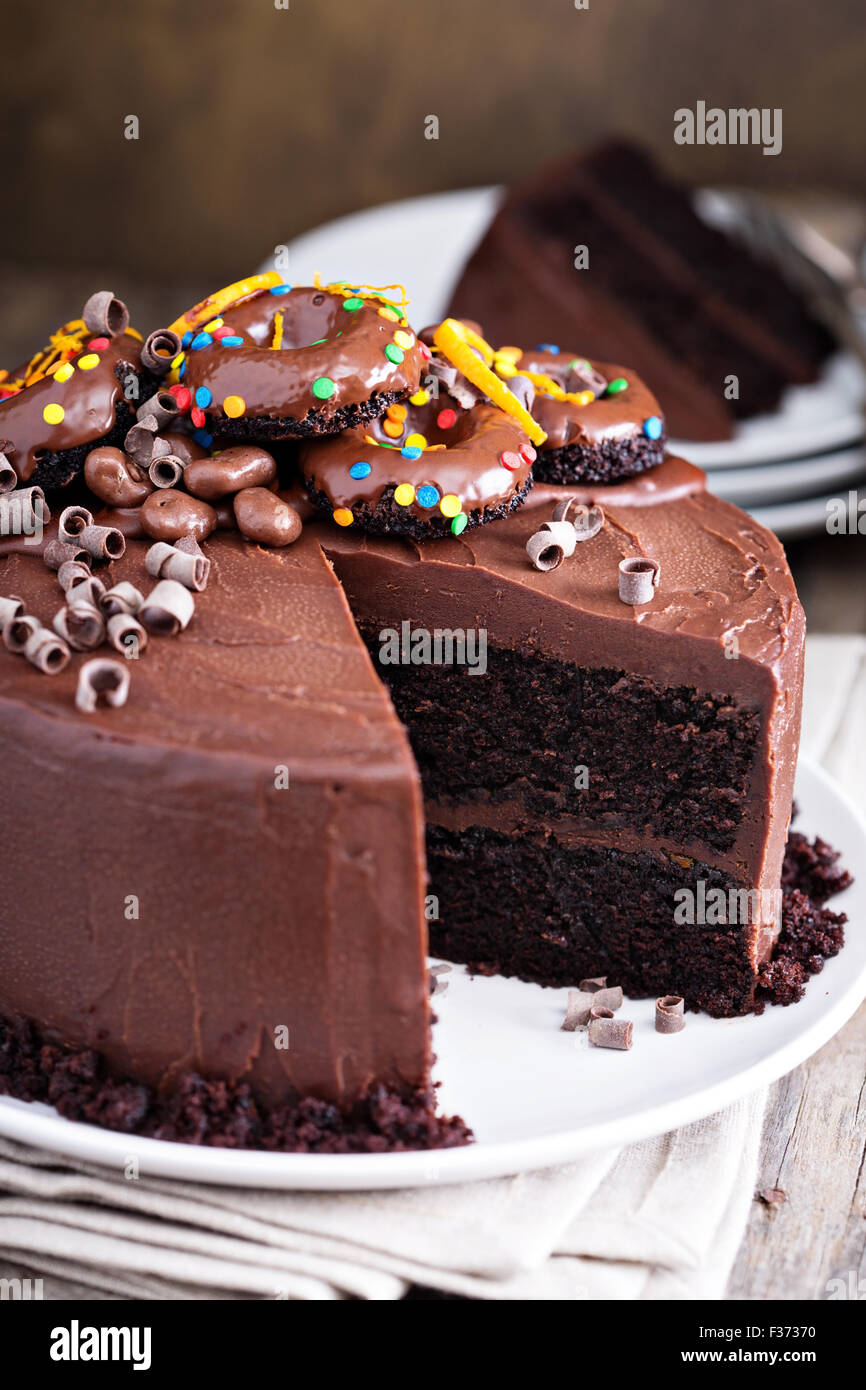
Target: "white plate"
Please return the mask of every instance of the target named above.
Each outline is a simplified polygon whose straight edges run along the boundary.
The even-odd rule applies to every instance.
[[[788,540],[825,530],[828,518],[828,505],[832,500],[841,496],[847,504],[848,490],[839,490],[833,493],[774,505],[749,505],[746,509],[758,522],[784,540]],[[866,494],[862,488],[856,491],[861,500]]]
[[[320,271],[325,281],[340,279],[382,285],[395,281],[405,286],[410,297],[410,318],[418,329],[442,317],[466,260],[479,242],[503,193],[499,187],[486,187],[424,196],[378,206],[321,226],[289,243],[287,279],[296,284],[312,283],[314,274]],[[858,361],[848,354],[839,354],[828,363],[819,383],[787,391],[778,412],[742,423],[733,440],[708,443],[679,442],[670,446],[704,468],[731,467],[811,455],[850,445],[863,438],[866,379]],[[731,208],[720,194],[708,190],[698,199],[701,214],[714,222],[731,222]],[[272,269],[272,259],[261,268]]]
[[[790,460],[764,466],[712,471],[710,481],[712,492],[740,506],[769,506],[805,497],[815,498],[816,491],[828,489],[846,489],[866,480],[866,446],[861,444],[849,449],[803,459]]]
[[[470,977],[458,967],[448,977],[450,989],[436,1000],[440,1021],[434,1032],[443,1111],[463,1114],[478,1135],[476,1145],[444,1152],[349,1156],[287,1155],[202,1148],[126,1136],[62,1120],[49,1108],[0,1098],[0,1132],[21,1141],[119,1170],[132,1152],[138,1156],[143,1174],[233,1185],[319,1190],[382,1189],[493,1177],[562,1162],[591,1151],[669,1130],[717,1110],[787,1072],[827,1042],[855,1011],[866,992],[866,875],[830,904],[852,918],[847,946],[808,985],[804,999],[792,1008],[768,1008],[763,1016],[723,1020],[690,1014],[684,1033],[672,1037],[655,1034],[653,1001],[626,1001],[622,1013],[635,1021],[633,1050],[625,1054],[589,1048],[585,1035],[560,1032],[568,992],[500,978]],[[866,826],[842,792],[821,769],[804,762],[797,773],[798,827],[812,835],[818,832],[843,852],[845,863],[855,869],[866,862]]]

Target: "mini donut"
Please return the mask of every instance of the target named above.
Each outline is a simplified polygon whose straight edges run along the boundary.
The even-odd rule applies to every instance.
[[[498,349],[493,358],[493,370],[517,392],[547,436],[533,470],[536,480],[554,484],[589,483],[612,483],[630,478],[663,462],[666,440],[665,420],[656,398],[636,374],[622,367],[589,360],[547,343],[528,351],[509,346]]]
[[[467,408],[448,392],[424,387],[405,404],[392,405],[381,419],[332,437],[302,444],[299,459],[311,500],[342,526],[356,525],[371,533],[409,535],[424,538],[433,535],[460,535],[466,528],[505,516],[519,505],[531,487],[531,470],[536,452],[520,425],[500,408],[482,401]]]
[[[274,271],[242,281],[208,297],[170,326],[181,338],[181,350],[173,361],[169,385],[176,382],[189,389],[193,424],[208,434],[233,439],[268,441],[336,433],[374,419],[388,407],[416,392],[429,352],[409,327],[402,303],[388,297],[383,290],[343,284],[292,288]]]
[[[65,486],[82,470],[86,455],[97,447],[119,445],[134,421],[135,408],[150,391],[150,376],[141,366],[142,336],[129,326],[125,307],[106,290],[89,299],[86,316],[93,328],[83,318],[64,324],[29,362],[12,371],[0,371],[0,442],[21,481],[51,489]],[[103,302],[106,311],[93,317],[90,306]]]

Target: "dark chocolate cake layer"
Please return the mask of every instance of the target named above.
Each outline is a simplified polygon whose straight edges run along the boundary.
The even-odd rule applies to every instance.
[[[128,704],[83,715],[73,701],[80,655],[59,676],[44,676],[22,658],[0,649],[0,726],[6,807],[0,874],[0,1015],[37,1026],[41,1045],[98,1054],[111,1076],[146,1087],[160,1106],[192,1077],[242,1087],[267,1111],[313,1097],[349,1116],[379,1093],[414,1106],[429,1089],[429,1003],[425,957],[423,820],[418,776],[404,732],[358,636],[340,587],[312,534],[285,550],[264,550],[226,533],[206,542],[212,573],[189,629],[176,639],[153,637],[133,669]],[[63,602],[56,576],[31,552],[0,557],[0,592],[18,594],[46,625]],[[127,578],[147,592],[143,544],[132,542],[124,559],[99,571],[106,585]]]
[[[772,265],[756,259],[750,250],[705,224],[693,210],[689,193],[664,177],[637,147],[614,140],[542,171],[510,192],[465,268],[452,297],[449,314],[480,320],[489,340],[530,348],[540,342],[579,343],[585,355],[628,363],[658,396],[673,438],[702,440],[729,437],[735,420],[775,408],[786,385],[812,381],[833,346],[829,335],[809,314]],[[588,264],[576,269],[575,256],[578,247],[587,247]],[[725,393],[732,377],[737,378],[737,394]]]
[[[738,509],[704,492],[703,475],[678,459],[620,486],[562,490],[537,484],[520,512],[457,541],[389,543],[344,533],[324,543],[412,739],[424,783],[434,893],[443,864],[460,861],[460,837],[472,837],[516,893],[493,907],[493,879],[479,892],[467,878],[461,903],[454,898],[459,874],[446,876],[434,940],[453,949],[455,924],[473,922],[475,962],[522,958],[504,925],[517,934],[545,932],[546,907],[534,916],[517,870],[491,848],[520,837],[537,875],[546,861],[549,883],[599,853],[618,866],[609,876],[610,897],[597,893],[589,920],[597,940],[607,913],[638,930],[643,919],[640,899],[617,896],[639,865],[679,856],[758,894],[778,890],[798,745],[804,621],[779,541]],[[738,1012],[752,1000],[759,966],[768,957],[779,926],[765,899],[760,917],[703,959],[701,996],[721,1011]],[[538,572],[526,558],[525,543],[565,495],[603,505],[606,525],[554,571]],[[484,634],[485,668],[412,661],[411,632],[422,624],[431,631]],[[618,564],[629,556],[654,559],[662,566],[659,586],[651,602],[633,608],[618,597]],[[573,961],[554,951],[563,968],[544,977],[573,985]],[[653,991],[657,976],[635,965],[628,979]],[[605,959],[581,955],[581,973],[604,973]],[[392,633],[407,636],[407,658],[394,662]],[[735,982],[728,963],[733,938],[739,955]],[[690,883],[691,862],[680,864],[683,887]],[[476,943],[498,941],[484,957]],[[551,856],[566,854],[555,872]]]

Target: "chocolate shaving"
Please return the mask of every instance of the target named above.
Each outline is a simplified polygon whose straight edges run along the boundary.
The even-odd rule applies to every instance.
[[[104,560],[116,560],[121,558],[125,552],[126,542],[122,532],[118,528],[112,527],[89,525],[82,532],[79,538],[81,544],[93,558]]]
[[[170,454],[172,448],[167,441],[159,437],[157,433],[158,426],[156,418],[152,414],[138,420],[130,429],[124,437],[124,451],[146,472],[155,458]]]
[[[15,470],[4,451],[0,448],[0,493],[4,494],[13,491],[18,485],[18,476]]]
[[[148,335],[141,349],[141,362],[143,367],[154,376],[162,376],[168,372],[172,361],[181,349],[181,340],[179,335],[170,329],[156,329]]]
[[[62,589],[66,594],[72,588],[91,577],[89,567],[90,559],[88,555],[86,562],[77,560],[64,562],[58,569],[58,580]]]
[[[0,596],[0,630],[6,627],[8,623],[20,617],[24,611],[24,603],[20,597],[13,595]]]
[[[559,546],[563,552],[564,556],[569,557],[573,554],[577,544],[577,537],[574,526],[569,521],[553,521],[541,523],[539,535],[541,533],[548,535],[553,543]]]
[[[151,546],[146,555],[146,566],[148,571],[154,578],[173,579],[192,591],[201,592],[206,588],[210,570],[210,562],[203,554],[192,537],[197,553],[181,549],[166,542],[158,542]]]
[[[54,631],[73,649],[79,651],[87,651],[95,649],[105,641],[105,626],[101,613],[91,603],[82,601],[77,603],[69,604],[59,610],[53,620]]]
[[[569,990],[565,1020],[561,1026],[561,1030],[570,1032],[587,1025],[593,1005],[594,994],[581,991]]]
[[[679,996],[670,995],[657,998],[655,1013],[655,1031],[662,1034],[671,1034],[679,1032],[685,1027],[684,1008],[684,999]]]
[[[181,413],[175,397],[169,391],[161,390],[140,405],[136,413],[137,420],[142,421],[153,419],[156,423],[157,430],[167,427],[171,428]]]
[[[4,534],[32,533],[37,525],[46,526],[52,517],[42,489],[36,485],[0,494],[0,530]]]
[[[3,628],[2,637],[4,644],[9,651],[16,654],[22,654],[32,634],[42,627],[41,622],[31,614],[19,613],[6,622]]]
[[[24,648],[24,657],[42,673],[52,675],[57,674],[65,668],[71,657],[69,645],[57,634],[43,627],[40,627],[31,634]]]
[[[129,324],[129,315],[126,305],[114,295],[112,291],[99,291],[90,296],[83,308],[82,317],[88,330],[96,335],[112,338],[124,334]]]
[[[93,525],[93,517],[91,512],[82,506],[69,506],[61,513],[58,522],[58,535],[60,540],[69,545],[80,546],[82,533],[89,527]]]
[[[107,634],[110,645],[123,654],[128,655],[130,648],[130,638],[134,639],[138,652],[144,651],[148,641],[148,634],[136,617],[126,612],[117,612],[108,618],[107,627]]]
[[[148,473],[150,480],[156,488],[163,489],[174,488],[183,476],[184,466],[183,461],[177,456],[169,453],[153,459],[148,468]]]
[[[101,696],[111,707],[120,707],[125,704],[128,696],[130,681],[128,665],[111,659],[99,658],[85,663],[80,669],[75,700],[77,708],[88,713],[95,711]]]
[[[561,500],[554,509],[553,518],[554,522],[563,522],[568,520],[571,509],[575,506],[575,515],[571,521],[578,542],[591,539],[602,530],[605,520],[603,508],[597,504],[590,507],[578,502],[576,496],[572,495]]]
[[[87,571],[84,576],[68,586],[65,591],[67,604],[78,603],[86,603],[100,610],[105,592],[105,587],[100,580],[92,575]]]
[[[619,596],[622,602],[634,606],[641,605],[650,602],[659,583],[660,565],[657,560],[646,557],[636,557],[622,560],[619,565]]]
[[[603,977],[592,977],[580,981],[578,987],[581,992],[587,992],[592,993],[607,988],[607,976]]]
[[[152,634],[173,636],[186,629],[194,613],[195,605],[192,595],[182,584],[170,579],[162,579],[155,587],[144,603],[139,612],[139,620]]]
[[[565,557],[565,552],[560,544],[552,537],[548,531],[540,530],[529,537],[526,546],[526,551],[534,567],[541,572],[549,572],[561,565]]]
[[[606,391],[608,383],[605,377],[598,371],[586,359],[576,359],[569,363],[569,368],[565,383],[565,389],[571,393],[578,393],[587,390],[591,390],[597,398]]]
[[[108,590],[104,592],[99,601],[99,607],[105,618],[109,619],[113,616],[121,614],[133,615],[138,612],[143,602],[143,597],[139,590],[128,581],[121,581]]]
[[[506,384],[521,405],[530,413],[534,402],[536,393],[534,384],[529,377],[518,373],[508,378]]]
[[[588,1026],[588,1038],[591,1045],[604,1048],[620,1050],[628,1050],[632,1047],[633,1027],[632,1021],[613,1017],[608,1010],[593,1011]]]
[[[79,544],[54,539],[47,544],[43,550],[42,555],[43,561],[49,569],[59,572],[62,566],[67,563],[80,564],[89,567],[90,557],[87,551]]]

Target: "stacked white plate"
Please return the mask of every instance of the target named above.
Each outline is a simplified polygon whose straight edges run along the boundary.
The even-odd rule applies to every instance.
[[[866,429],[864,425],[865,373],[856,357],[841,352],[830,360],[817,384],[788,390],[776,412],[741,424],[732,440],[715,443],[672,441],[671,448],[707,470],[713,491],[747,510],[782,537],[792,537],[825,529],[831,501],[859,488],[866,497]],[[495,187],[431,195],[380,206],[330,223],[300,237],[288,246],[288,271],[281,257],[280,270],[292,284],[311,283],[316,271],[326,280],[354,280],[383,286],[395,282],[406,285],[411,297],[410,318],[419,327],[441,318],[463,266],[488,225],[502,191]],[[730,210],[715,192],[699,201],[700,212],[715,222],[731,222]]]

